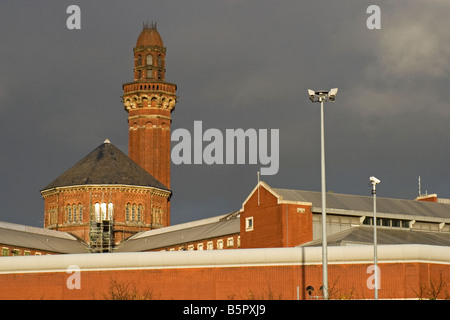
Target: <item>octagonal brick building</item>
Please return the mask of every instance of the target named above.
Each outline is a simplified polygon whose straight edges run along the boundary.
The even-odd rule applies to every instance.
[[[41,192],[45,202],[44,228],[68,232],[86,241],[93,251],[111,251],[112,247],[119,242],[138,232],[170,225],[169,204],[171,191],[147,172],[107,140],[44,188]]]
[[[44,228],[68,232],[84,240],[88,243],[91,252],[111,252],[116,244],[138,232],[163,227],[170,225],[170,200],[172,193],[170,189],[170,140],[171,114],[175,107],[176,99],[176,85],[165,81],[165,57],[166,49],[155,25],[144,24],[133,51],[133,81],[123,84],[123,106],[128,115],[129,152],[128,156],[112,144],[108,139],[73,166],[40,191],[45,201]]]

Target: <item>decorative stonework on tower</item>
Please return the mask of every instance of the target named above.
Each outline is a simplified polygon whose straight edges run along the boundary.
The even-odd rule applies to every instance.
[[[156,23],[151,25],[145,24],[134,49],[134,81],[123,85],[123,97],[124,108],[128,113],[129,135],[129,157],[137,163],[170,190],[170,141],[171,112],[175,109],[176,97],[176,85],[165,81],[165,56],[166,50],[161,37],[156,29]]]

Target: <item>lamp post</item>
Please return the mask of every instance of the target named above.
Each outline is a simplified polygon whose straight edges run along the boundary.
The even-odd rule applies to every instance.
[[[309,99],[313,102],[320,102],[321,106],[321,185],[322,207],[322,257],[323,279],[323,299],[327,301],[329,297],[328,286],[328,273],[327,262],[328,258],[327,249],[327,241],[326,218],[326,200],[325,167],[325,150],[324,127],[324,102],[330,101],[333,102],[335,101],[335,97],[338,91],[338,88],[332,88],[329,92],[324,90],[314,91],[308,88]]]
[[[376,207],[376,185],[380,183],[381,181],[375,177],[373,176],[369,178],[372,185],[373,205],[373,210],[374,210],[373,214],[374,236],[374,299],[378,301],[378,291],[379,277],[377,263],[377,228]]]

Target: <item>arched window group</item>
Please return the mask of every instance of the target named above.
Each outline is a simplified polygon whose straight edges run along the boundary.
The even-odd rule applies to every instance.
[[[82,222],[83,218],[83,207],[80,202],[77,204],[67,204],[65,209],[66,213],[66,221],[69,222]]]
[[[125,218],[126,222],[142,222],[144,219],[144,208],[142,204],[131,203],[127,203],[126,206],[125,214]]]
[[[140,79],[144,77],[151,79],[155,77],[159,78],[157,79],[162,79],[162,69],[164,65],[163,57],[161,54],[155,57],[153,57],[153,55],[149,53],[145,56],[143,56],[139,54],[137,57],[137,67],[147,66],[147,69],[141,70],[141,67],[137,72],[137,78]],[[157,67],[158,69],[154,74],[153,68],[148,68],[151,67]]]
[[[113,203],[109,202],[110,203],[101,202],[103,203],[96,202],[94,205],[94,217],[96,221],[101,222],[99,221],[109,220],[113,220],[114,207]]]

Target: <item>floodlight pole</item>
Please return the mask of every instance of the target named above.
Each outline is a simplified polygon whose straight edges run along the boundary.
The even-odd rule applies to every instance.
[[[324,126],[324,103],[325,97],[319,95],[319,99],[321,106],[321,179],[322,213],[322,245],[323,277],[323,300],[329,300],[328,287],[328,266],[327,241],[326,218],[326,191],[325,168],[325,149]]]
[[[324,102],[330,101],[334,102],[338,89],[334,88],[329,91],[320,91],[316,92],[312,90],[308,90],[309,97],[312,102],[320,102],[321,106],[321,121],[320,119],[321,125],[321,186],[322,208],[322,258],[323,280],[322,289],[323,287],[323,299],[328,301],[329,297],[328,276],[328,264],[327,241],[326,214],[326,197],[325,162],[325,149],[324,126]]]

